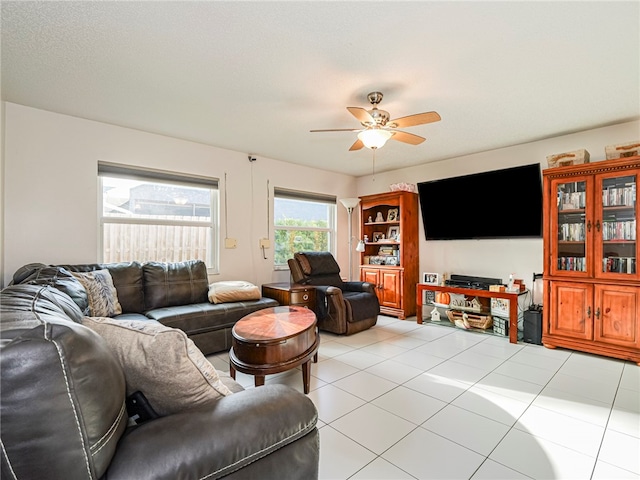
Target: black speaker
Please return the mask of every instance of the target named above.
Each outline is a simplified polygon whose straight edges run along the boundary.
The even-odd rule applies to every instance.
[[[542,345],[542,311],[539,309],[529,309],[524,312],[524,323],[523,342]]]

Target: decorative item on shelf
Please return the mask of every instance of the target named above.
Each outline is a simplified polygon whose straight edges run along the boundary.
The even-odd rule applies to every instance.
[[[397,241],[399,234],[399,226],[392,226],[388,228],[387,237],[387,239]]]
[[[368,218],[367,222],[369,223],[373,223],[373,220],[371,215],[369,215]]]
[[[493,326],[493,318],[489,315],[481,315],[453,310],[447,310],[446,313],[451,323],[454,323],[457,327],[459,322],[466,326],[460,328],[476,328],[485,330]]]
[[[417,188],[415,184],[411,184],[402,182],[398,183],[392,184],[389,187],[391,191],[405,191],[415,193],[417,193]]]
[[[385,261],[385,265],[396,266],[400,265],[399,264],[399,259],[398,257],[393,255],[388,255],[390,256],[386,256]]]
[[[379,222],[384,222],[384,218],[382,212],[377,212],[375,220],[375,222],[381,223]]]
[[[438,312],[437,307],[434,307],[432,311],[430,313],[431,317],[431,321],[439,321],[441,320],[439,310]]]
[[[373,242],[379,242],[385,239],[385,234],[381,232],[373,232]]]
[[[590,155],[588,151],[584,149],[563,153],[546,156],[549,168],[579,164],[588,163],[590,159]]]
[[[387,222],[395,222],[399,220],[399,209],[397,208],[391,208],[393,209],[389,209],[387,217]]]
[[[462,310],[478,312],[482,310],[482,305],[477,297],[470,300],[468,300],[466,296],[462,294],[452,294],[449,304],[451,308],[456,308]]]
[[[640,141],[635,141],[629,143],[623,144],[609,145],[605,147],[606,160],[612,159],[630,157],[633,156],[640,156]]]
[[[436,295],[435,302],[442,305],[446,305],[448,306],[451,300],[451,297],[449,293],[445,292],[437,292]]]
[[[423,274],[422,283],[423,283],[431,285],[439,285],[439,274],[437,273],[423,272]]]

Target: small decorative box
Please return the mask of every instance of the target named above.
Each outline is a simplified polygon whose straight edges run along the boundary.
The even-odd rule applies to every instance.
[[[629,143],[625,144],[609,145],[605,147],[606,160],[612,159],[630,157],[633,156],[640,156],[640,141],[636,141]]]
[[[506,318],[494,317],[493,320],[493,330],[495,334],[503,336],[508,336],[509,332],[509,322]]]
[[[548,167],[552,168],[555,167],[572,165],[585,163],[589,163],[590,155],[588,151],[584,149],[580,149],[575,151],[552,155],[547,156]]]

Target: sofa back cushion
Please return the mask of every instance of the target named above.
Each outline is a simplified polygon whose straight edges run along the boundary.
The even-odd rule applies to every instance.
[[[43,285],[49,285],[68,295],[84,314],[89,316],[90,312],[87,293],[83,285],[75,278],[71,272],[64,268],[56,266],[44,266],[32,269],[30,274],[21,278],[20,284]]]
[[[21,284],[8,286],[0,292],[0,313],[3,328],[7,328],[9,318],[17,319],[17,312],[25,312],[24,318],[35,319],[43,318],[56,318],[61,317],[81,324],[84,314],[73,300],[57,288],[47,285]]]
[[[199,260],[193,260],[184,262],[168,263],[148,262],[143,265],[145,307],[148,310],[178,305],[185,305],[208,302],[208,277],[205,263]]]
[[[2,476],[9,478],[44,478],[67,479],[103,477],[115,453],[117,444],[127,425],[124,375],[117,361],[100,336],[86,327],[51,313],[39,313],[38,308],[13,311],[3,302],[11,300],[13,294],[2,291],[3,300],[0,327],[0,420],[2,427]],[[43,289],[42,295],[35,291],[35,299],[46,296],[52,288],[48,286],[16,285],[16,294],[24,293],[20,288]]]
[[[144,313],[145,307],[142,265],[138,262],[132,262],[109,263],[103,264],[89,264],[61,265],[66,269],[72,272],[89,272],[103,269],[107,269],[111,275],[115,287],[117,292],[118,301],[122,309],[122,313]]]

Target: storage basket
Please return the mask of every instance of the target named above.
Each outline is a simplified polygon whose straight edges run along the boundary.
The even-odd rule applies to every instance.
[[[459,311],[453,310],[447,310],[446,313],[448,318],[451,323],[455,323],[455,320],[462,320],[464,312],[467,316],[467,320],[469,324],[472,328],[485,329],[491,328],[493,324],[492,316],[488,315],[481,315]]]
[[[634,156],[640,156],[640,141],[636,141],[630,143],[624,144],[610,145],[605,147],[606,160],[612,159],[629,157]]]
[[[564,166],[586,163],[589,163],[590,155],[588,151],[584,149],[563,153],[551,155],[547,156],[548,167],[550,168]]]

